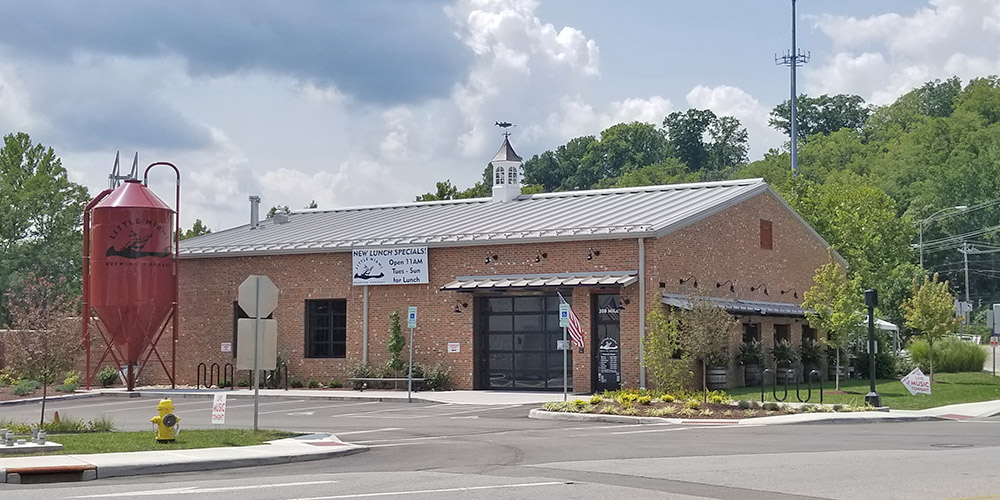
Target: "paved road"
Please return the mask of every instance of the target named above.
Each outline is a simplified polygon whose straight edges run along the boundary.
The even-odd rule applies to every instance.
[[[1000,454],[1000,418],[953,422],[763,426],[626,425],[528,420],[527,407],[413,403],[298,401],[270,401],[260,407],[262,427],[335,432],[342,440],[371,445],[370,452],[330,460],[245,469],[100,480],[89,483],[42,485],[0,485],[3,500],[39,500],[51,498],[143,498],[157,496],[245,500],[276,499],[403,498],[409,499],[538,498],[789,499],[823,498],[842,499],[1000,499],[1000,473],[995,461]],[[87,419],[100,412],[111,414],[121,427],[146,429],[156,400],[99,398],[51,404],[62,415]],[[177,409],[187,427],[210,427],[207,400],[177,400]],[[249,421],[248,402],[231,401],[226,424],[239,427]],[[0,419],[37,415],[37,406],[0,407]]]

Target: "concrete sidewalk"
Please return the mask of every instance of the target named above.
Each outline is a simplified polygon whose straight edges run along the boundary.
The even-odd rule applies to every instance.
[[[497,405],[540,404],[551,401],[560,401],[564,398],[562,392],[529,392],[456,390],[454,391],[414,391],[411,395],[412,401],[419,402],[480,405]],[[262,398],[275,399],[308,399],[338,401],[408,401],[407,391],[367,389],[363,391],[354,390],[292,389],[286,391],[282,389],[263,389],[259,391]],[[253,397],[253,391],[245,389],[191,389],[141,388],[130,393],[122,389],[105,389],[94,391],[100,395],[119,397],[136,397],[181,399],[186,398],[210,398],[216,393],[226,393],[228,399],[244,399]],[[570,394],[571,399],[578,396]]]
[[[0,483],[19,483],[33,475],[59,475],[62,480],[88,480],[112,477],[244,467],[287,463],[322,459],[366,451],[367,447],[342,442],[335,436],[328,434],[315,434],[273,441],[268,444],[254,446],[142,452],[0,458]]]

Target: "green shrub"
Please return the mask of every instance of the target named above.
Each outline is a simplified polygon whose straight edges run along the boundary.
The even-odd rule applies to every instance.
[[[87,430],[94,432],[109,432],[114,431],[116,427],[112,418],[102,413],[87,423]]]
[[[677,399],[672,395],[668,394],[664,394],[660,398],[662,402],[667,403],[672,403]]]
[[[762,404],[762,409],[768,412],[772,412],[776,411],[780,409],[780,407],[779,403],[775,402],[770,402],[770,401]]]
[[[747,400],[739,400],[737,403],[737,407],[740,409],[745,409],[743,410],[749,409],[753,406],[752,405],[751,401]]]
[[[328,384],[329,389],[330,388],[342,388],[343,386],[342,382],[337,379],[331,379]]]
[[[647,405],[651,404],[652,400],[652,397],[648,395],[643,395],[645,396],[639,396],[637,400],[639,404],[643,405]]]
[[[428,367],[423,370],[424,386],[426,390],[445,390],[449,388],[450,384],[450,367],[446,367],[440,362]]]
[[[14,388],[14,394],[18,396],[27,396],[43,385],[40,382],[28,379],[23,379],[18,381]]]
[[[565,412],[568,408],[569,404],[565,402],[558,402],[554,401],[552,402],[547,402],[543,404],[542,409],[546,411],[561,412]]]
[[[78,383],[73,383],[69,384],[65,383],[54,388],[57,392],[71,393],[76,391],[78,387]]]
[[[9,369],[0,370],[0,387],[9,386],[13,384],[17,377],[13,375],[13,373]]]
[[[102,368],[98,374],[98,378],[103,388],[104,387],[109,387],[113,385],[118,381],[119,377],[119,371],[110,366],[106,366]]]
[[[376,376],[375,370],[371,366],[361,362],[362,361],[355,361],[348,366],[348,378],[371,378]],[[365,385],[365,383],[361,381],[352,381],[353,387],[356,391],[362,389]]]
[[[639,411],[635,408],[630,406],[631,407],[624,408],[624,406],[621,412],[622,415],[633,416],[637,416]]]
[[[289,385],[293,388],[301,388],[305,385],[303,383],[300,379],[293,377],[292,376],[289,380]]]
[[[689,409],[696,410],[700,409],[702,403],[701,400],[695,399],[688,399],[685,403],[684,405],[686,409]]]
[[[750,418],[756,417],[758,415],[758,411],[755,409],[747,409],[749,410],[745,410],[744,415],[745,417]]]
[[[698,412],[695,408],[685,407],[679,411],[679,415],[686,418],[690,418],[696,416]]]
[[[601,403],[603,402],[603,398],[599,395],[595,394],[589,400],[590,404],[596,405]]]
[[[249,387],[250,385],[249,381],[245,379],[242,379],[237,382],[237,387]]]
[[[978,345],[962,341],[954,337],[941,340],[935,343],[933,350],[933,365],[935,373],[948,372],[981,372],[987,356],[987,352]],[[914,340],[910,346],[910,354],[913,361],[927,374],[930,369],[930,359],[931,349],[925,340]]]

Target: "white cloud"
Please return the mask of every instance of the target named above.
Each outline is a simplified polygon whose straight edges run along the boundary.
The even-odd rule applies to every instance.
[[[948,78],[957,75],[966,80],[996,72],[1000,67],[1000,8],[995,0],[929,0],[928,5],[909,15],[890,13],[865,18],[825,15],[818,18],[815,25],[833,41],[833,52],[821,62],[816,60],[802,72],[806,78],[805,90],[811,94],[846,93],[857,94],[876,104],[888,104],[902,94],[931,80]]]
[[[786,139],[784,135],[769,126],[768,121],[771,109],[764,106],[755,98],[740,88],[731,86],[719,86],[713,87],[697,86],[687,94],[686,99],[689,106],[700,109],[709,109],[717,115],[736,117],[746,127],[750,141],[750,158],[761,157],[767,150],[783,143]]]

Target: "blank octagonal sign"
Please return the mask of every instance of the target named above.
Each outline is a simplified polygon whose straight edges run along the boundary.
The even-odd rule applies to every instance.
[[[263,318],[268,316],[276,309],[279,291],[275,284],[266,275],[250,275],[247,279],[242,282],[238,290],[238,304],[250,318],[257,317],[257,300],[256,296],[259,282],[259,291],[260,295],[259,302],[260,308],[259,317]]]

